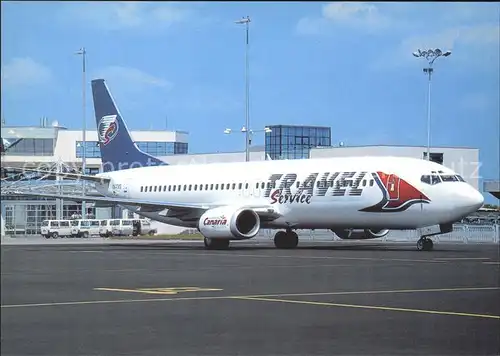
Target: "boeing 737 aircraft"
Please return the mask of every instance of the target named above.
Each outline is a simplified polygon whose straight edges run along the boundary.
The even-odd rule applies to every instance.
[[[228,248],[230,240],[252,239],[262,229],[277,229],[274,241],[276,248],[295,248],[299,242],[295,229],[329,229],[342,239],[370,239],[384,237],[391,230],[427,228],[417,243],[418,250],[432,250],[433,243],[429,236],[450,232],[453,223],[479,209],[483,203],[483,196],[454,171],[436,163],[418,159],[395,157],[353,157],[182,165],[170,165],[139,150],[130,135],[126,125],[103,79],[92,80],[93,99],[104,172],[94,176],[63,173],[66,178],[82,179],[94,182],[97,189],[104,197],[65,195],[64,199],[112,203],[120,205],[143,216],[172,225],[197,228],[203,236],[206,248]],[[24,193],[19,194],[60,198],[57,194]],[[54,176],[61,173],[49,172]]]

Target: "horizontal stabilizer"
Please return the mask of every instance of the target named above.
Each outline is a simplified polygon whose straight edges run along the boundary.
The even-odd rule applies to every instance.
[[[200,209],[205,210],[211,208],[203,204],[190,204],[174,203],[155,201],[132,199],[99,196],[79,195],[62,195],[25,191],[14,191],[5,195],[14,196],[16,195],[21,196],[31,196],[60,199],[65,199],[75,201],[100,202],[105,202],[120,205],[139,206],[155,211],[167,209],[185,208],[192,209]]]

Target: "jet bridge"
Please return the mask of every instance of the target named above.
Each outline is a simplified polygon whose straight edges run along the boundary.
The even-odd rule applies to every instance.
[[[95,189],[92,183],[60,178],[49,178],[42,173],[22,172],[10,172],[2,167],[2,175],[0,188],[2,197],[1,202],[2,230],[2,235],[24,235],[39,234],[42,221],[48,219],[68,219],[81,216],[81,203],[64,199],[59,199],[13,196],[12,193],[24,191],[63,195],[71,195],[102,196]],[[120,208],[100,209],[92,202],[86,202],[91,213],[88,218],[109,218],[122,213]],[[51,171],[66,172],[76,172],[70,167],[60,162],[44,168]]]

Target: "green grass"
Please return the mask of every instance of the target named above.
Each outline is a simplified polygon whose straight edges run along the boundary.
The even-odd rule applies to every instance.
[[[150,235],[140,236],[114,236],[110,239],[124,240],[128,240],[132,239],[137,240],[203,240],[203,236],[200,234],[157,234],[159,235],[148,236]]]

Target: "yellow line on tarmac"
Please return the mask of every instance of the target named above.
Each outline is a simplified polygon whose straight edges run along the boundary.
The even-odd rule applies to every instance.
[[[275,294],[267,294],[248,296],[244,296],[249,298],[258,297],[287,297],[310,296],[335,295],[351,295],[374,294],[385,294],[408,293],[438,292],[446,292],[469,291],[494,290],[500,289],[500,287],[459,287],[457,288],[451,288],[429,289],[411,289],[389,290],[380,290],[358,291],[329,292],[305,293],[297,293]]]
[[[433,314],[446,315],[461,316],[483,318],[500,319],[500,316],[483,314],[464,313],[458,312],[452,312],[431,310],[417,309],[402,308],[392,307],[378,306],[362,305],[348,304],[336,303],[322,302],[306,301],[297,300],[277,299],[270,298],[250,297],[233,297],[230,299],[250,300],[285,303],[289,303],[309,305],[313,305],[335,307],[357,308],[364,309],[368,309],[390,311],[408,312],[419,313]]]
[[[137,293],[150,294],[171,295],[180,293],[185,292],[194,292],[217,291],[222,291],[222,289],[209,288],[189,287],[171,287],[169,288],[144,288],[132,289],[110,288],[95,288],[95,290],[105,291],[126,292]]]
[[[51,306],[79,305],[90,305],[105,304],[138,303],[150,303],[155,302],[191,300],[208,300],[225,299],[229,298],[226,296],[215,296],[211,297],[190,297],[168,298],[160,298],[138,299],[130,299],[108,300],[79,301],[62,302],[42,303],[27,304],[7,305],[1,305],[1,309],[8,308],[38,307]]]
[[[252,299],[258,298],[311,296],[330,295],[345,295],[368,294],[412,293],[425,292],[469,291],[492,290],[498,290],[500,287],[464,287],[462,288],[423,289],[391,290],[354,291],[334,292],[304,293],[274,294],[248,295],[205,296],[191,297],[159,298],[137,299],[100,300],[80,301],[57,302],[41,303],[13,304],[1,305],[1,309],[12,308],[35,307],[54,306],[77,305],[85,305],[131,303],[146,303],[170,301],[191,301],[198,300],[241,299],[245,298]],[[111,289],[114,291],[118,291],[143,293],[145,292],[133,289]]]

